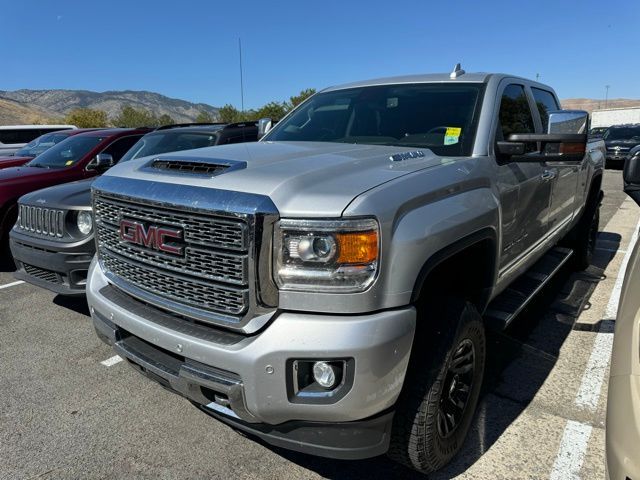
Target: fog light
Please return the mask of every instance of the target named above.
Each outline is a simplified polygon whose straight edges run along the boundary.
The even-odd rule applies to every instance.
[[[334,368],[329,364],[325,362],[322,361],[314,363],[313,368],[313,375],[315,380],[318,384],[324,388],[330,388],[334,386],[336,381],[336,374]]]

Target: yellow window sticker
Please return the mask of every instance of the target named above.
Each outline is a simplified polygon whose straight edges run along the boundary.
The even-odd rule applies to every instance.
[[[447,127],[444,138],[444,145],[452,145],[458,143],[462,128],[458,127]]]
[[[65,166],[69,166],[73,164],[73,160],[70,160],[66,162],[65,165]]]

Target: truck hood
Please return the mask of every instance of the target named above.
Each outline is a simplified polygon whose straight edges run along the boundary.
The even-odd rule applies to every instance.
[[[66,210],[87,208],[91,206],[91,184],[95,181],[95,177],[90,179],[49,187],[24,195],[20,201],[23,204],[37,205]]]
[[[412,147],[399,147],[319,142],[257,142],[213,147],[148,157],[122,163],[109,170],[104,177],[124,177],[148,181],[188,185],[269,196],[282,216],[301,217],[339,217],[342,212],[355,197],[379,185],[415,171],[436,166],[455,159],[439,157],[429,150]],[[220,164],[231,163],[232,167],[214,177],[158,169],[151,166],[156,159]],[[392,161],[390,157],[397,154],[407,154],[414,152],[403,160]]]

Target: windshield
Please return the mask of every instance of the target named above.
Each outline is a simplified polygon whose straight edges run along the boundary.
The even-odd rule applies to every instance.
[[[623,128],[611,128],[607,130],[603,137],[606,140],[640,140],[640,127],[625,127]]]
[[[77,135],[79,136],[72,136],[52,147],[29,162],[26,166],[45,168],[66,168],[74,165],[103,140],[105,137]]]
[[[378,145],[409,146],[428,148],[438,155],[461,156],[470,155],[474,139],[480,100],[483,86],[478,84],[404,84],[354,88],[317,94],[303,104],[290,117],[279,123],[264,139],[268,141],[299,141],[336,142]]]
[[[216,133],[194,132],[183,132],[166,130],[161,132],[148,134],[143,137],[130,149],[126,153],[120,161],[123,162],[146,156],[184,150],[202,148],[216,145],[218,136]]]
[[[29,157],[34,157],[42,153],[54,145],[70,137],[67,135],[63,135],[53,133],[55,134],[47,134],[39,137],[32,141],[22,148],[16,151],[14,155],[16,156]]]

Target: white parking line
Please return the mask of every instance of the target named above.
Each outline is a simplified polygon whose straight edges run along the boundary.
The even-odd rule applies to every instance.
[[[586,409],[591,412],[595,411],[599,402],[607,368],[610,360],[613,343],[614,324],[618,308],[622,286],[624,280],[626,268],[638,237],[640,226],[640,219],[635,228],[621,264],[602,320],[598,331],[590,357],[584,372],[580,387],[576,395],[575,404],[580,408]],[[579,473],[585,457],[592,427],[568,419],[550,478],[554,480],[567,479],[579,479]]]
[[[11,283],[3,285],[0,285],[0,289],[4,289],[21,284],[26,283],[23,281],[16,281]]]
[[[120,356],[116,355],[114,356],[109,358],[101,362],[100,363],[105,366],[110,367],[122,361],[123,360]]]
[[[626,253],[626,250],[612,248],[602,247],[596,246],[595,249],[601,251],[605,251],[614,253],[618,254],[619,253]]]
[[[591,354],[584,373],[580,387],[574,403],[579,407],[594,411],[597,407],[601,395],[602,387],[611,355],[613,344],[614,323],[616,318],[621,291],[627,266],[634,246],[638,238],[639,222],[635,229],[622,262],[602,320],[599,327]]]
[[[593,427],[574,421],[568,421],[563,436],[560,449],[550,476],[550,480],[578,480],[590,436]]]

